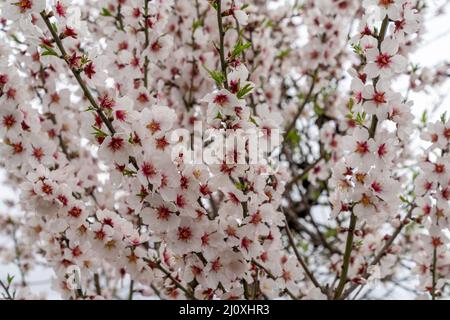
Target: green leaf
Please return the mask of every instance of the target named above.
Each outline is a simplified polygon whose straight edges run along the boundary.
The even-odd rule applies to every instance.
[[[301,140],[301,138],[297,131],[297,130],[294,129],[290,131],[289,132],[286,137],[286,138],[290,144],[294,146],[297,145],[298,145]]]
[[[446,120],[447,118],[447,111],[446,111],[441,115],[440,119],[443,124],[444,124],[448,121]]]
[[[420,65],[418,64],[411,64],[413,74],[414,73],[415,73],[420,69]]]
[[[136,171],[125,168],[123,171],[123,175],[126,176],[133,176],[137,174],[137,172]]]
[[[214,1],[209,1],[209,3],[211,6],[212,7],[217,11],[218,7],[218,5],[217,1],[213,0]]]
[[[82,66],[90,62],[90,61],[87,55],[85,54],[83,54],[81,58],[80,65],[81,63],[81,67]]]
[[[316,202],[320,196],[322,192],[320,191],[322,190],[314,190],[312,193],[312,199]]]
[[[273,21],[269,20],[265,21],[265,27],[269,28],[273,28],[274,24]]]
[[[57,52],[54,49],[47,45],[43,44],[39,46],[44,49],[45,49],[41,54],[41,56],[50,56],[48,55],[54,56],[58,56]]]
[[[92,134],[94,134],[96,138],[103,138],[109,135],[100,129],[94,126],[91,127],[93,128],[95,132]]]
[[[318,117],[319,115],[319,117],[324,115],[325,114],[325,110],[323,108],[322,109],[318,103],[314,103],[314,112],[315,112]]]
[[[9,286],[13,281],[14,277],[15,276],[13,276],[9,274],[7,276],[7,282]]]
[[[106,8],[102,8],[101,12],[100,13],[101,16],[110,17],[112,17],[113,16],[111,12]]]
[[[307,242],[303,240],[299,243],[300,248],[305,252],[309,251],[308,250],[309,245],[308,242]]]
[[[287,50],[283,50],[279,52],[276,56],[276,58],[281,59],[285,58],[286,57],[290,54],[291,50],[292,49],[285,49]]]
[[[356,53],[358,55],[362,55],[363,53],[362,48],[360,44],[353,44],[350,46],[352,46],[354,53]]]
[[[324,234],[324,236],[326,239],[336,237],[337,235],[337,230],[335,229],[331,229],[327,230]]]
[[[223,84],[225,80],[225,77],[221,71],[211,70],[209,70],[204,64],[203,67],[208,73],[211,77],[216,83],[218,87],[222,87]]]
[[[201,20],[195,20],[192,25],[192,28],[194,32],[198,29],[198,28],[203,26],[203,21]]]
[[[411,202],[407,200],[404,196],[400,196],[400,200],[404,203],[408,204]]]
[[[235,187],[239,190],[244,191],[246,189],[246,185],[242,183],[238,182],[236,184],[235,182]]]
[[[427,113],[427,112],[428,111],[424,110],[421,117],[421,122],[424,126],[427,122],[427,117],[428,119]]]
[[[355,122],[356,121],[358,125],[364,125],[366,118],[366,114],[367,116],[366,112],[363,112],[362,114],[359,112],[358,111]]]
[[[59,32],[58,31],[57,24],[56,23],[52,23],[51,25],[53,30],[54,30],[55,33]]]
[[[237,92],[237,96],[240,100],[241,99],[253,90],[253,87],[249,84],[247,84]]]
[[[231,54],[230,59],[230,60],[234,60],[246,50],[251,47],[251,43],[249,42],[243,43],[241,39],[239,39]]]
[[[351,112],[353,108],[354,104],[355,103],[353,98],[350,98],[348,102],[347,107],[349,110]]]
[[[19,44],[23,44],[23,42],[19,40],[19,39],[15,34],[11,34],[11,37],[13,41]]]

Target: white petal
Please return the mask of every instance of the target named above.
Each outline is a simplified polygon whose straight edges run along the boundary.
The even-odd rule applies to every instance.
[[[376,78],[379,74],[380,71],[378,67],[375,63],[368,63],[364,69],[365,74],[366,73],[369,78]]]
[[[376,48],[372,48],[367,50],[366,51],[366,57],[368,61],[375,61],[377,57],[379,54],[379,50]]]
[[[398,42],[390,38],[388,38],[384,40],[381,45],[381,52],[390,56],[392,56],[396,54],[398,50],[399,44],[398,46]]]
[[[398,73],[402,72],[406,69],[407,65],[407,59],[401,55],[397,55],[392,58],[393,65],[393,69]]]
[[[236,10],[235,12],[234,10],[234,15],[238,21],[240,25],[247,25],[248,21],[248,16],[244,11],[240,10]]]

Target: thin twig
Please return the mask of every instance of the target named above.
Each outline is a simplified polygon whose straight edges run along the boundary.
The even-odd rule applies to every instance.
[[[297,247],[296,247],[294,239],[291,232],[287,221],[285,221],[285,228],[289,241],[290,244],[293,249],[298,261],[302,267],[308,277],[314,285],[314,286],[318,288],[324,293],[326,293],[326,291],[319,283],[313,274],[309,269],[307,265],[302,257],[298,251]]]
[[[218,22],[219,40],[219,49],[220,61],[222,73],[224,77],[224,86],[227,90],[228,88],[227,71],[227,64],[225,58],[224,38],[225,34],[223,26],[222,15],[221,0],[217,1],[216,0],[217,6],[217,18]]]
[[[62,42],[57,33],[54,29],[49,19],[49,17],[45,11],[42,11],[40,14],[52,36],[52,37],[60,51],[63,59],[65,60],[73,74],[80,86],[85,96],[92,105],[102,121],[107,127],[111,134],[111,135],[115,135],[115,130],[112,125],[112,124],[106,116],[100,107],[91,93],[83,79],[81,78],[80,71],[69,65],[66,59],[67,53],[64,47]]]
[[[341,296],[347,281],[347,276],[350,262],[351,254],[353,248],[353,244],[354,232],[357,220],[357,218],[352,212],[351,214],[349,226],[347,234],[346,244],[345,249],[340,277],[339,283],[335,292],[334,299],[339,299]]]
[[[378,264],[392,245],[395,240],[400,234],[407,222],[411,218],[412,212],[416,205],[412,205],[406,216],[403,221],[396,229],[392,235],[389,239],[380,250],[369,265],[372,266]],[[360,284],[354,284],[349,288],[347,289],[341,297],[341,299],[347,298],[354,290],[360,286]],[[370,275],[367,269],[362,276],[363,279],[367,279]]]

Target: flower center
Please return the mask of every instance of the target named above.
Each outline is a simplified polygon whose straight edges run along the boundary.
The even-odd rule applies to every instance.
[[[18,154],[22,153],[24,149],[22,144],[20,141],[19,143],[13,144],[12,143],[13,152],[14,154]]]
[[[385,143],[384,143],[380,145],[377,152],[379,157],[381,158],[382,157],[387,154],[387,149]]]
[[[161,128],[160,123],[157,122],[153,120],[151,122],[147,124],[146,128],[153,134],[156,132],[161,130]]]
[[[165,220],[167,221],[169,219],[170,213],[169,209],[163,206],[162,206],[157,209],[157,218],[161,220]]]
[[[43,152],[42,148],[33,148],[33,152],[32,154],[36,159],[40,161],[43,156],[44,156],[44,152]]]
[[[76,207],[72,207],[68,212],[69,215],[75,218],[77,218],[81,215],[82,211],[80,208]]]
[[[443,135],[444,135],[446,139],[450,139],[450,128],[446,128],[444,131]]]
[[[373,183],[372,181],[371,187],[375,192],[380,193],[382,191],[382,187],[381,184],[375,181]]]
[[[42,192],[43,192],[48,195],[52,194],[53,193],[53,189],[52,186],[49,185],[44,183],[41,188]]]
[[[362,154],[368,153],[369,152],[369,148],[368,143],[367,141],[358,141],[356,147],[355,152]]]
[[[384,92],[378,92],[374,94],[373,99],[374,101],[377,105],[386,103],[385,94]]]
[[[143,175],[148,178],[154,176],[156,173],[156,171],[153,165],[145,161],[141,167]]]
[[[227,95],[223,94],[218,94],[214,99],[214,103],[218,105],[222,106],[228,102],[229,100]]]
[[[381,68],[385,68],[388,67],[391,61],[391,57],[388,55],[384,53],[383,53],[379,55],[378,56],[376,60],[377,65]]]
[[[366,207],[372,204],[370,198],[370,197],[365,194],[363,194],[361,199],[361,203]]]
[[[3,117],[3,123],[5,127],[9,129],[10,128],[14,126],[16,122],[16,121],[13,115],[8,115]]]
[[[190,228],[188,227],[179,227],[178,230],[178,238],[179,240],[187,242],[192,236],[192,232]]]
[[[445,169],[445,165],[443,164],[435,164],[435,172],[440,174],[443,173],[444,173]]]
[[[163,47],[158,43],[160,42],[156,41],[154,42],[153,42],[151,46],[151,50],[156,52],[160,50]]]

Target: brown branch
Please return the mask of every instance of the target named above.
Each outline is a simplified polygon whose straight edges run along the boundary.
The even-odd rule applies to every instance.
[[[385,255],[388,250],[392,245],[395,240],[400,234],[407,222],[411,217],[413,209],[417,206],[412,205],[406,216],[403,221],[396,229],[392,235],[389,239],[380,250],[378,254],[377,254],[369,265],[372,266],[378,264]],[[341,297],[341,299],[347,298],[354,290],[360,286],[360,284],[354,284],[349,288],[347,289]],[[361,278],[367,279],[370,275],[367,269]]]
[[[316,69],[313,74],[312,77],[311,84],[308,92],[303,102],[295,115],[293,120],[287,128],[283,136],[283,144],[282,149],[284,150],[285,146],[285,142],[288,136],[290,131],[295,127],[296,122],[300,116],[307,104],[310,100],[315,87],[318,70]]]
[[[112,124],[106,116],[100,107],[91,93],[83,79],[81,78],[80,71],[70,66],[66,59],[67,53],[64,47],[62,42],[53,26],[52,25],[46,12],[42,11],[40,14],[52,36],[52,37],[55,42],[61,53],[62,57],[69,67],[82,90],[85,96],[92,105],[102,121],[107,127],[111,134],[111,135],[115,135],[115,130],[112,125]]]
[[[222,15],[221,0],[217,1],[216,0],[217,8],[216,7],[217,14],[218,25],[219,37],[219,49],[220,61],[222,73],[224,77],[224,86],[227,90],[228,88],[227,71],[227,63],[225,59],[225,57],[224,38],[225,34],[223,26]]]
[[[339,283],[337,288],[335,292],[334,299],[339,299],[341,296],[347,281],[347,276],[350,262],[351,254],[353,248],[353,244],[354,232],[357,220],[357,218],[352,211],[349,226],[347,236],[346,244],[343,261],[340,277]]]
[[[327,293],[325,289],[321,286],[317,280],[314,275],[309,269],[307,265],[298,251],[287,221],[285,221],[285,228],[289,241],[290,245],[292,248],[298,261],[302,267],[308,277],[314,285],[314,286],[318,288],[325,294]]]
[[[286,185],[284,193],[284,195],[288,194],[289,192],[295,184],[301,180],[303,180],[312,169],[323,159],[324,159],[324,156],[322,154],[320,157],[306,167],[301,174],[295,177],[287,184]]]

